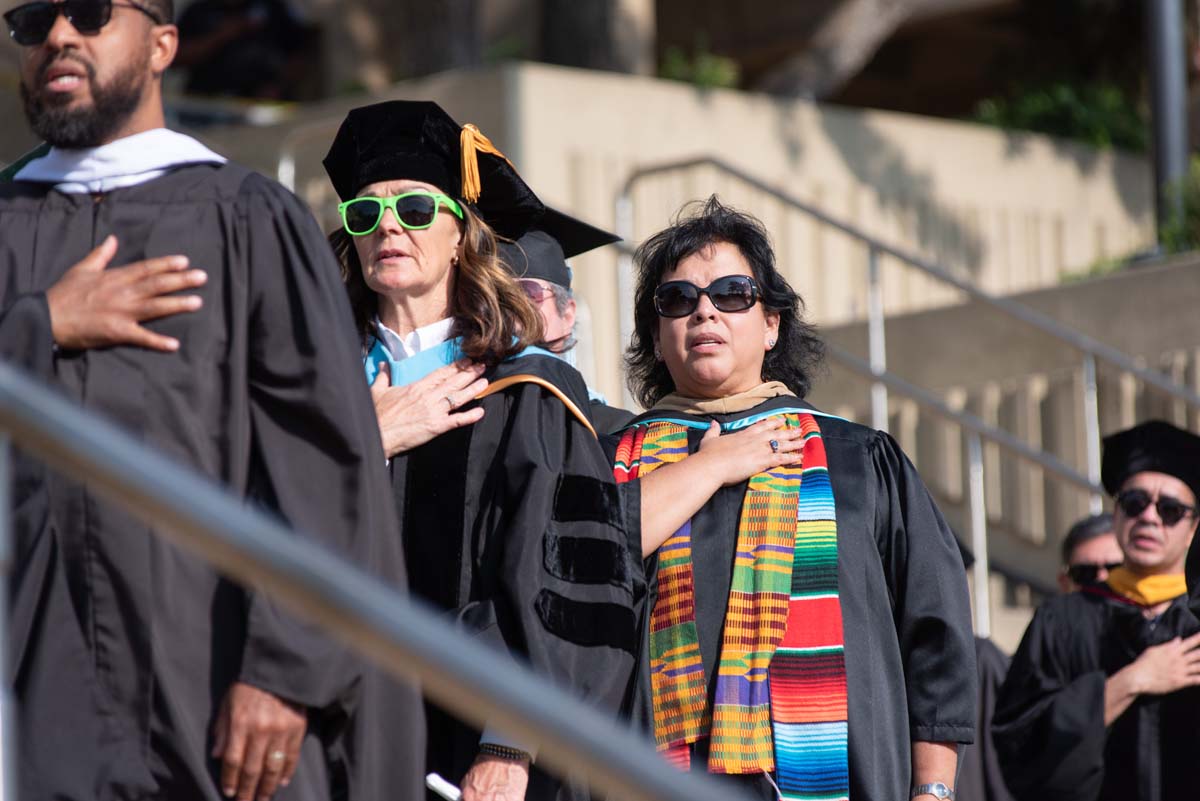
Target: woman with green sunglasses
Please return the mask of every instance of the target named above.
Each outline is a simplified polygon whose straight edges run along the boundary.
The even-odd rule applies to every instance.
[[[546,209],[508,162],[473,126],[461,127],[433,103],[393,101],[350,111],[324,163],[340,199],[341,227],[329,237],[340,262],[363,345],[364,360],[391,472],[411,590],[511,657],[616,715],[634,666],[637,561],[626,545],[637,533],[637,502],[618,490],[587,413],[588,392],[580,374],[553,354],[530,346],[543,338],[541,316],[498,255],[497,235],[514,241],[539,221]],[[463,786],[463,799],[587,799],[586,789],[569,785],[531,765],[537,744],[519,742],[489,728],[481,733],[430,703],[427,707],[427,770]]]

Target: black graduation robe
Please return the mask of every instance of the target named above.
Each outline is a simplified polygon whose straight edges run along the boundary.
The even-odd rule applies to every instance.
[[[613,406],[598,400],[592,400],[588,407],[588,413],[597,431],[601,434],[609,434],[623,429],[635,416],[633,412],[619,407]]]
[[[1181,596],[1158,617],[1148,621],[1139,607],[1089,590],[1050,598],[1036,612],[1013,659],[994,714],[993,732],[1008,786],[1017,799],[1051,798],[1061,801],[1171,801],[1197,797],[1197,745],[1200,741],[1200,688],[1189,688],[1164,696],[1142,695],[1107,728],[1104,723],[1104,686],[1107,678],[1136,659],[1147,647],[1200,631],[1200,623]]]
[[[956,801],[1012,801],[1013,797],[1005,783],[993,739],[991,727],[998,695],[1009,668],[1010,658],[989,639],[975,637],[979,686],[978,691],[978,728],[974,744],[965,747],[956,787]]]
[[[848,689],[848,749],[851,799],[858,801],[893,801],[909,797],[912,740],[969,743],[975,733],[976,671],[965,571],[954,537],[910,462],[889,435],[841,419],[818,416],[834,493],[838,536],[838,571]],[[720,489],[691,520],[697,630],[711,704],[716,684],[716,668],[733,569],[737,527],[746,483]],[[629,711],[634,722],[646,732],[654,731],[649,668],[649,619],[656,597],[656,557],[645,560],[648,585],[640,632],[642,656]],[[812,407],[796,398],[784,395],[739,414],[700,416],[673,412],[647,412],[637,419],[662,416],[724,423],[779,408]],[[761,776],[719,778],[739,783],[755,797],[777,799],[773,786]],[[692,767],[703,771],[707,740],[699,741]],[[689,450],[695,452],[705,431],[689,431]],[[616,441],[609,439],[610,456],[615,456]]]
[[[643,593],[641,575],[628,546],[630,536],[640,537],[640,500],[635,490],[618,491],[604,452],[594,435],[547,388],[522,382],[482,399],[485,417],[472,426],[452,431],[392,460],[392,484],[402,524],[411,590],[447,612],[465,629],[498,648],[497,659],[521,662],[599,709],[616,714],[627,692],[637,644],[633,605]],[[428,769],[458,784],[477,754],[480,732],[429,706]],[[493,383],[513,374],[530,374],[553,383],[586,415],[588,395],[581,375],[562,360],[548,355],[526,355],[498,365],[485,376]],[[527,799],[583,798],[587,790],[576,783],[563,784],[535,767],[531,774]]]
[[[363,383],[351,316],[329,248],[306,208],[278,185],[235,165],[191,165],[141,185],[96,196],[63,194],[42,185],[21,182],[0,185],[0,354],[140,440],[267,508],[338,553],[402,587],[405,579],[393,508],[387,503],[385,465],[369,394]],[[413,689],[392,684],[310,626],[287,615],[263,595],[234,585],[124,512],[23,456],[15,475],[15,558],[11,590],[11,674],[18,706],[19,784],[22,799],[172,798],[217,800],[219,764],[209,756],[217,708],[230,684],[239,679],[306,707],[310,717],[300,768],[279,799],[413,797],[420,792],[423,730],[419,698]],[[120,240],[113,266],[179,252],[208,274],[202,310],[149,323],[150,328],[179,338],[182,348],[169,354],[128,347],[55,352],[45,291],[111,232]],[[352,726],[374,726],[369,740]]]

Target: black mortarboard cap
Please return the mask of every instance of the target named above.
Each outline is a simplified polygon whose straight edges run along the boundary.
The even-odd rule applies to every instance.
[[[1161,420],[1153,420],[1106,437],[1103,441],[1102,482],[1107,493],[1115,495],[1129,477],[1139,472],[1150,471],[1171,475],[1186,483],[1200,500],[1200,437]]]
[[[502,259],[518,277],[539,278],[567,288],[571,287],[571,274],[565,260],[596,248],[619,241],[620,237],[547,206],[545,212],[533,223],[531,228],[514,242],[502,242],[500,246]]]
[[[323,163],[338,196],[343,200],[352,199],[363,186],[380,181],[403,179],[424,181],[473,206],[479,214],[499,235],[514,238],[529,229],[531,222],[543,215],[545,207],[501,152],[473,125],[461,126],[435,102],[394,100],[351,109],[338,132]]]

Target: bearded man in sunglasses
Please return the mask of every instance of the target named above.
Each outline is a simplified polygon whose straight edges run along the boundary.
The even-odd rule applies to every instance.
[[[1200,718],[1200,624],[1188,600],[1184,566],[1197,524],[1197,499],[1200,495],[1200,438],[1162,421],[1151,421],[1105,438],[1102,471],[1103,487],[1114,496],[1114,529],[1125,563],[1111,570],[1106,581],[1048,600],[1036,613],[1013,660],[993,719],[995,739],[1008,785],[1018,799],[1049,798],[1064,801],[1152,801],[1195,797],[1197,722]]]
[[[406,576],[398,546],[378,535],[396,528],[370,397],[361,377],[354,327],[336,264],[308,211],[286,190],[165,127],[160,82],[178,47],[170,0],[69,0],[5,4],[4,18],[20,54],[21,91],[30,126],[52,147],[12,169],[0,195],[0,358],[17,363],[83,406],[321,540],[328,548],[402,587]],[[297,799],[419,797],[423,739],[419,697],[410,688],[396,686],[258,592],[235,586],[137,520],[32,460],[22,460],[16,470],[11,673],[17,703],[18,795],[26,799]],[[368,715],[376,715],[372,739],[346,746]]]

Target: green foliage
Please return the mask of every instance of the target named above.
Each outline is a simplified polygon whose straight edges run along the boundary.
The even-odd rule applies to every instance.
[[[678,46],[671,46],[666,49],[659,67],[659,77],[690,83],[701,88],[736,88],[740,80],[740,68],[734,59],[716,55],[709,50],[705,41],[700,39],[690,54]]]
[[[1159,234],[1159,240],[1166,253],[1173,253],[1200,249],[1200,157],[1193,156],[1190,162],[1189,174],[1182,182],[1170,189],[1174,197],[1182,201],[1182,215],[1170,220],[1161,227]]]
[[[1100,259],[1081,270],[1067,273],[1061,276],[1061,284],[1072,284],[1107,275],[1126,269],[1131,264],[1131,258],[1127,256]]]
[[[1081,141],[1098,148],[1117,147],[1140,152],[1147,150],[1149,136],[1148,127],[1135,105],[1121,88],[1111,83],[1085,83],[1058,81],[1044,85],[1022,87],[1005,96],[990,98],[980,102],[973,116],[975,121],[1012,130],[1023,130]]]

